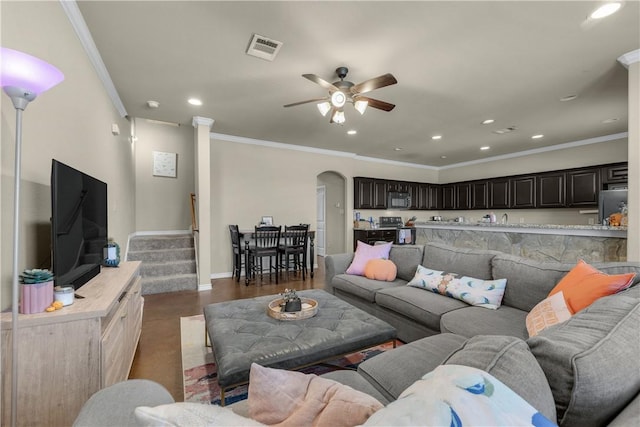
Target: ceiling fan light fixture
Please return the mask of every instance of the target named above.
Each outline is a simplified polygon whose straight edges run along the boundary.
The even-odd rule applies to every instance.
[[[346,102],[347,98],[345,94],[341,91],[335,91],[331,96],[331,102],[334,107],[339,108],[343,107]]]
[[[356,100],[354,103],[354,108],[362,115],[364,114],[368,106],[368,101],[364,100]]]
[[[331,109],[331,105],[329,102],[325,101],[326,102],[319,103],[318,102],[317,107],[322,116],[326,116],[327,114]]]
[[[346,120],[344,112],[341,110],[336,110],[334,114],[333,115],[332,120],[334,123],[341,124],[345,123]]]

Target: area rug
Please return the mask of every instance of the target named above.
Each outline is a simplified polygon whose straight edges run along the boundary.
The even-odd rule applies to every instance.
[[[194,316],[181,318],[181,344],[184,394],[184,402],[191,402],[220,404],[220,389],[217,382],[217,372],[211,347],[205,347],[205,324],[203,315]],[[301,369],[300,372],[309,373],[320,375],[341,368],[355,369],[360,363],[369,358],[393,348],[393,343],[386,343],[330,361],[322,365],[316,365]],[[230,404],[247,398],[247,384],[227,390],[225,394],[225,404]]]

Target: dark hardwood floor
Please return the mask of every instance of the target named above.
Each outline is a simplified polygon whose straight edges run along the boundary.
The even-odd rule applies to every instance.
[[[229,278],[212,280],[212,291],[187,291],[148,295],[144,296],[144,307],[141,336],[135,356],[129,378],[148,379],[162,384],[172,395],[176,401],[184,401],[182,378],[180,339],[180,318],[203,313],[203,306],[213,303],[280,293],[286,288],[292,288],[298,290],[324,288],[324,258],[317,257],[318,268],[314,269],[314,279],[308,275],[303,283],[300,275],[290,274],[287,281],[283,272],[277,285],[265,275],[263,282],[252,282],[246,287],[242,276],[239,283]]]

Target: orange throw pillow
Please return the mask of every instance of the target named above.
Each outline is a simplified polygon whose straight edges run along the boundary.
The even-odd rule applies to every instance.
[[[614,275],[609,275],[598,270],[581,259],[576,266],[564,276],[548,295],[550,296],[562,291],[570,311],[574,314],[590,305],[596,300],[602,297],[613,294],[628,287],[635,276],[635,273],[631,273]]]
[[[391,281],[395,280],[397,273],[397,268],[395,264],[391,261],[387,259],[373,259],[368,261],[365,267],[364,272],[364,276],[370,279],[385,281]]]

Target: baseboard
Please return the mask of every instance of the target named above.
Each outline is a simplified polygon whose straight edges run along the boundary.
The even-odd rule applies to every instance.
[[[213,288],[211,283],[206,284],[206,283],[204,284],[198,284],[198,286],[197,290],[200,291],[212,290],[212,288]]]

